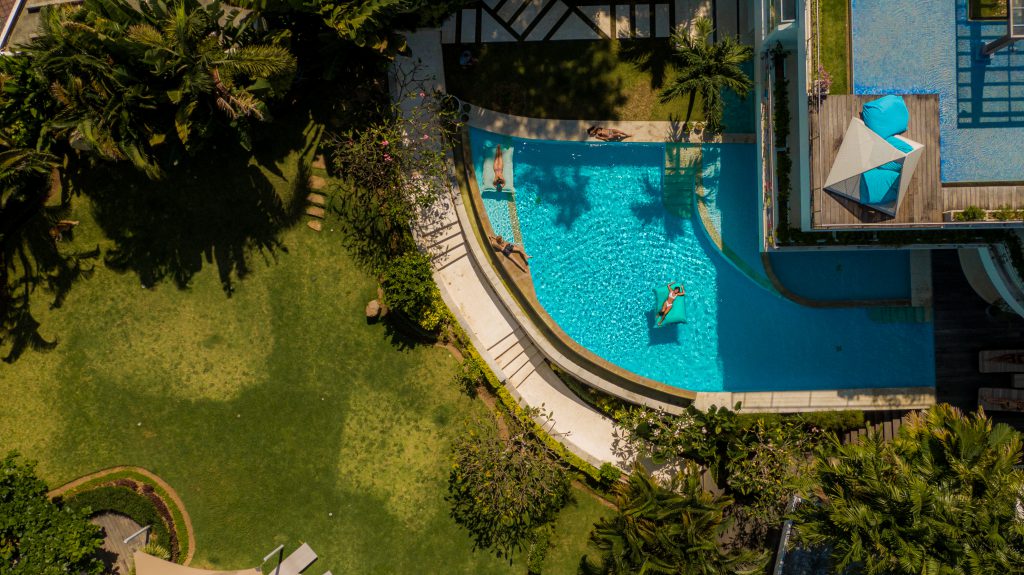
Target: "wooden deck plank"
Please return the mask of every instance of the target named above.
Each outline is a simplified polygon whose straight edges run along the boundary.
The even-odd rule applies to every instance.
[[[865,229],[910,228],[925,224],[932,226],[942,223],[944,211],[960,210],[972,205],[991,210],[1006,206],[1024,209],[1024,186],[1019,183],[997,184],[943,184],[941,180],[939,134],[938,95],[903,95],[911,117],[905,137],[924,144],[924,150],[900,209],[894,218],[853,201],[827,192],[821,188],[834,160],[851,119],[860,116],[861,105],[878,97],[873,95],[832,95],[825,100],[819,110],[810,112],[812,226],[817,229]]]

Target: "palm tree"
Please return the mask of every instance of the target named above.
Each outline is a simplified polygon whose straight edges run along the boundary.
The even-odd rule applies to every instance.
[[[796,511],[797,535],[809,545],[829,546],[837,572],[855,571],[871,575],[906,575],[928,573],[1002,574],[1024,572],[1024,530],[1018,510],[1024,490],[1024,474],[1013,467],[1021,461],[1022,443],[1020,434],[1003,424],[995,425],[981,413],[968,417],[949,405],[939,405],[920,415],[913,416],[890,444],[875,435],[860,443],[842,446],[834,442],[835,455],[819,458],[816,477],[818,483],[817,504],[804,504]]]
[[[748,551],[727,553],[718,544],[718,539],[729,526],[724,511],[733,503],[730,497],[713,495],[701,489],[699,467],[690,463],[675,490],[660,486],[642,469],[634,469],[626,484],[618,487],[616,498],[619,513],[610,519],[602,519],[596,526],[590,537],[591,546],[601,554],[596,561],[584,555],[579,571],[589,575],[621,575],[647,573],[689,575],[737,575],[758,573],[764,568],[765,557]]]
[[[675,97],[688,96],[689,100],[686,121],[690,119],[696,97],[699,95],[702,101],[704,115],[708,130],[718,132],[722,127],[721,123],[724,107],[721,90],[728,89],[745,98],[752,86],[751,80],[740,66],[752,57],[752,48],[741,44],[729,36],[713,44],[709,39],[713,31],[711,19],[698,18],[690,30],[681,27],[674,32],[671,39],[678,65],[678,72],[672,83],[660,92],[661,103],[666,103]]]
[[[180,146],[192,154],[221,127],[234,130],[244,146],[249,142],[249,120],[268,120],[267,102],[288,89],[296,62],[286,48],[273,43],[252,18],[241,15],[238,10],[225,11],[217,1],[203,5],[197,0],[178,0],[169,4],[161,0],[86,0],[82,6],[52,8],[44,15],[41,35],[23,48],[61,106],[52,126],[78,148],[90,149],[107,160],[128,160],[154,178],[160,174],[159,152]]]

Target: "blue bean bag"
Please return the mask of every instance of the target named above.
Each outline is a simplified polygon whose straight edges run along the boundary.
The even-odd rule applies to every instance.
[[[686,299],[686,295],[681,295],[676,298],[671,309],[660,326],[657,323],[659,319],[657,315],[668,296],[669,290],[669,286],[660,286],[653,289],[655,297],[655,327],[659,327],[670,324],[677,323],[686,323],[686,308],[685,303]],[[682,287],[682,282],[673,282],[671,285],[673,289],[677,286]]]
[[[883,138],[888,138],[906,131],[909,120],[909,112],[902,97],[897,95],[889,95],[866,103],[862,107],[862,117],[865,125]]]
[[[859,189],[860,202],[869,205],[887,205],[897,200],[900,172],[878,168],[862,173]]]

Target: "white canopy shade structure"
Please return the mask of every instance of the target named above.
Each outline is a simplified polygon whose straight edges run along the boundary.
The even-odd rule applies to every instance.
[[[860,118],[852,118],[823,187],[827,190],[894,217],[905,195],[917,164],[925,146],[901,136],[891,136],[905,144],[910,151],[902,151],[873,131]],[[865,174],[888,164],[888,168],[883,168],[899,175],[896,195],[886,194],[884,199],[872,197],[867,191],[872,187],[865,179]]]

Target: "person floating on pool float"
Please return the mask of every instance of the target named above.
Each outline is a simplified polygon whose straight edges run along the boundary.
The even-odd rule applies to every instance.
[[[656,325],[661,326],[670,310],[674,304],[674,301],[677,297],[685,295],[685,289],[680,285],[674,288],[672,283],[669,283],[668,286],[670,290],[666,299],[662,306],[662,307],[658,314],[659,319]]]
[[[503,163],[501,146],[499,144],[496,148],[495,156],[493,164],[493,168],[495,176],[493,182],[492,182],[497,191],[500,191],[505,184],[505,180],[503,176]]]
[[[633,136],[617,129],[613,129],[595,126],[591,126],[587,131],[588,135],[603,141],[612,141],[617,142]]]

